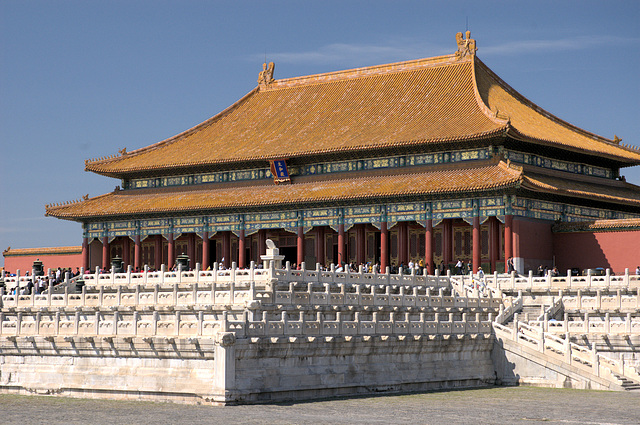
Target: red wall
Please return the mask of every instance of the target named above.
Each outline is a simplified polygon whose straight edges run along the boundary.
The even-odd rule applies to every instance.
[[[77,254],[42,255],[29,255],[5,256],[4,260],[5,264],[4,267],[7,272],[14,273],[19,269],[22,276],[27,271],[31,272],[33,266],[33,262],[38,258],[43,264],[43,269],[46,274],[47,268],[56,269],[59,267],[66,268],[70,267],[75,271],[76,267],[82,267],[82,253]]]
[[[515,217],[513,218],[513,237],[514,257],[524,259],[524,270],[518,270],[521,272],[527,273],[529,269],[534,270],[534,274],[540,265],[547,267],[553,267],[553,237],[551,229],[553,222]]]
[[[627,267],[633,275],[636,267],[640,265],[640,231],[623,231],[613,232],[589,232],[557,233],[553,234],[553,249],[556,256],[556,262],[562,274],[571,267],[577,267],[581,269],[598,267],[609,268],[616,274],[623,274]]]

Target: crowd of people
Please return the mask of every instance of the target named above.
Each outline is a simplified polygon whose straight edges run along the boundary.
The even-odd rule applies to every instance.
[[[11,293],[14,295],[29,295],[34,294],[38,295],[43,293],[50,287],[54,287],[64,281],[68,272],[70,277],[71,278],[79,276],[81,272],[78,266],[74,272],[71,268],[65,268],[59,267],[56,269],[51,271],[51,275],[35,275],[30,279],[28,279],[27,283],[24,287],[20,288],[17,286],[13,288]],[[5,276],[16,276],[16,274],[5,272]],[[31,275],[31,271],[26,271],[25,276],[27,277]]]

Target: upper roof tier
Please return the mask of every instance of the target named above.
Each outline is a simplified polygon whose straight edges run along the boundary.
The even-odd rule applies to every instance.
[[[273,65],[260,74],[260,84],[236,103],[210,119],[178,135],[150,146],[105,159],[86,161],[86,170],[109,176],[123,178],[129,175],[207,166],[225,163],[298,157],[339,152],[354,152],[388,147],[426,145],[441,142],[467,141],[505,133],[517,139],[607,158],[623,166],[640,164],[640,151],[585,131],[567,123],[541,109],[508,86],[477,58],[474,49],[466,54],[456,54],[309,76],[277,80],[272,79]]]

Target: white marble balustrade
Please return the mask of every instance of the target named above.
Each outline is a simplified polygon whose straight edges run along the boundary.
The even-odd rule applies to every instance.
[[[85,287],[81,293],[70,293],[33,295],[4,295],[0,297],[2,308],[39,307],[111,307],[146,306],[246,305],[250,302],[275,303],[279,305],[315,305],[338,306],[376,306],[459,308],[475,308],[493,310],[499,309],[503,301],[499,298],[448,296],[442,290],[434,291],[431,287],[419,286],[389,285],[309,283],[301,285],[291,282],[283,288],[277,287],[258,287],[255,282],[245,283],[232,282],[225,284],[216,283],[184,285],[177,284],[151,287],[138,285],[132,288],[118,285],[114,287],[99,286],[97,291],[88,293]]]
[[[607,293],[603,294],[603,291],[597,290],[595,296],[591,295],[583,295],[582,290],[578,290],[576,296],[566,295],[562,296],[562,300],[564,305],[565,310],[586,311],[613,311],[628,312],[640,311],[640,290],[636,289],[634,293],[623,294],[621,290],[617,290],[615,294]]]
[[[491,332],[491,313],[488,320],[481,320],[480,313],[469,315],[463,313],[460,320],[454,320],[454,313],[433,314],[435,320],[428,320],[425,313],[414,314],[393,312],[384,314],[376,312],[365,315],[357,311],[347,318],[340,312],[326,316],[321,311],[310,321],[303,312],[293,321],[284,311],[279,320],[269,320],[265,311],[260,320],[251,320],[246,312],[235,318],[231,317],[226,311],[215,314],[201,312],[139,312],[127,313],[114,311],[63,313],[59,311],[54,313],[0,313],[0,337],[61,336],[96,337],[112,337],[116,336],[133,337],[213,337],[219,332],[233,332],[238,337],[315,336],[388,335],[446,335],[487,334]]]
[[[500,275],[496,273],[492,275],[486,275],[485,280],[488,286],[504,291],[515,291],[519,290],[528,291],[553,290],[602,289],[616,290],[617,289],[640,289],[640,275],[630,274],[628,268],[623,275],[611,275],[608,268],[605,276],[571,276],[570,272],[563,276],[552,277],[550,273],[544,277],[534,276],[532,272],[525,276],[519,276],[514,273],[507,275]]]
[[[613,335],[640,335],[640,317],[632,317],[630,312],[624,317],[616,317],[612,318],[608,312],[605,316],[590,317],[589,314],[585,314],[584,318],[580,320],[573,319],[571,320],[566,319],[561,321],[547,320],[529,321],[528,325],[534,328],[543,330],[547,332],[556,334],[561,333]]]

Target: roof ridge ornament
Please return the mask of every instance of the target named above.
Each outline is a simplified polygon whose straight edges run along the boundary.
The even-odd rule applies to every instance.
[[[273,75],[275,66],[274,62],[270,62],[267,67],[266,61],[263,65],[263,70],[259,74],[258,82],[261,88],[266,88],[270,83],[274,81]]]
[[[473,56],[477,50],[476,43],[475,39],[470,39],[470,31],[466,31],[465,36],[466,38],[463,37],[463,33],[459,31],[456,35],[456,40],[458,49],[456,53],[455,52],[456,57],[460,59],[469,56]]]

